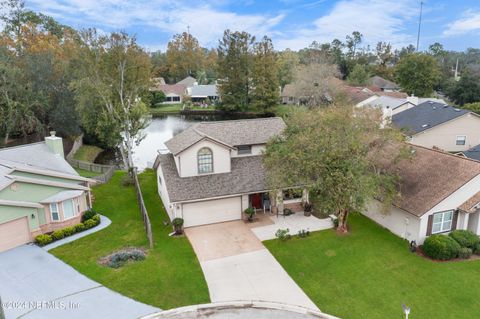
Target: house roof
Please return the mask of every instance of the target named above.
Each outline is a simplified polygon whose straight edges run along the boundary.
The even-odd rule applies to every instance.
[[[40,142],[25,145],[0,149],[0,164],[3,164],[16,166],[21,165],[28,166],[32,166],[37,168],[55,171],[72,175],[79,175],[68,163],[64,158],[58,155],[54,154],[44,142]]]
[[[379,96],[378,98],[366,104],[366,105],[374,107],[380,107],[383,109],[392,109],[392,110],[408,102],[406,99],[402,98],[398,98],[387,96]]]
[[[414,154],[411,159],[402,160],[397,167],[400,178],[399,189],[401,196],[395,203],[396,206],[410,213],[420,217],[457,190],[473,178],[480,174],[480,162],[472,160],[445,152],[430,149],[418,146],[411,146]]]
[[[281,93],[281,97],[293,97],[295,94],[295,88],[293,84],[286,84],[282,90]]]
[[[459,207],[459,209],[465,212],[470,213],[476,212],[477,210],[476,206],[480,203],[480,192],[478,192],[470,198]]]
[[[379,76],[373,76],[368,81],[371,86],[377,87],[383,89],[390,89],[394,90],[399,88],[399,86],[395,83],[391,81],[385,79]]]
[[[187,76],[187,77],[180,81],[175,84],[183,85],[187,87],[189,87],[194,86],[194,85],[197,81],[196,79],[190,76]]]
[[[172,94],[172,93],[180,96],[186,93],[186,86],[181,84],[162,84],[164,85],[159,85],[155,87],[155,90],[159,90],[163,92],[165,94]]]
[[[164,143],[170,151],[175,155],[192,145],[205,138],[209,138],[229,146],[264,144],[274,136],[280,134],[286,126],[284,121],[278,117],[264,118],[226,121],[206,122],[201,122],[190,127],[181,133]]]
[[[392,120],[393,124],[399,128],[405,129],[409,131],[409,133],[416,134],[436,126],[464,115],[472,112],[462,109],[458,109],[448,105],[429,101],[431,102],[425,102],[416,106],[393,115]]]
[[[466,151],[462,152],[462,154],[466,157],[471,159],[480,160],[480,144],[473,147]]]
[[[262,156],[254,156],[231,158],[231,172],[227,173],[204,175],[180,178],[178,174],[172,154],[160,154],[159,159],[165,182],[171,202],[179,202],[210,198],[255,192],[259,192],[267,190],[265,173],[262,162]]]
[[[217,85],[213,84],[209,85],[195,85],[187,89],[190,96],[193,97],[201,97],[218,96],[218,92]]]
[[[62,191],[40,201],[40,203],[45,203],[60,202],[69,199],[81,196],[84,192],[80,190],[65,190],[67,191]]]

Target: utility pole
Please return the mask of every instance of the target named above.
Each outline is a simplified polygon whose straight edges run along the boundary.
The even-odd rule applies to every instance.
[[[418,29],[417,40],[416,49],[417,53],[419,48],[419,43],[421,28],[422,17],[423,7],[423,1],[421,1],[420,6],[421,4],[420,9],[419,22]]]

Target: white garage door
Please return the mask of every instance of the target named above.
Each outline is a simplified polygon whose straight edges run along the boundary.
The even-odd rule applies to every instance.
[[[241,197],[233,197],[230,198],[183,204],[183,210],[184,226],[187,227],[202,225],[221,222],[241,219]]]
[[[0,225],[0,252],[22,245],[26,243],[30,242],[30,233],[28,225],[28,221],[26,217],[17,219]]]

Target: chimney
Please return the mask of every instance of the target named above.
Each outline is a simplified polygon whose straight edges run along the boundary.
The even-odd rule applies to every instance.
[[[413,93],[411,96],[407,96],[407,101],[415,105],[416,106],[417,106],[419,102],[419,98],[415,96],[414,95]]]
[[[54,153],[59,156],[64,157],[63,142],[61,137],[59,137],[55,136],[56,132],[54,131],[50,131],[50,136],[49,136],[45,138],[45,142],[48,148]]]

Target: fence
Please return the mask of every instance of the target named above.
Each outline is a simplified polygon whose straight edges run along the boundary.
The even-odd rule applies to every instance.
[[[145,229],[149,243],[150,248],[153,248],[153,237],[152,233],[150,220],[148,214],[144,201],[140,185],[137,174],[136,169],[134,169],[133,172],[133,176],[136,192],[137,198],[142,215],[144,223]]]
[[[102,184],[109,181],[113,175],[115,171],[115,167],[110,165],[105,165],[92,163],[73,159],[68,159],[68,161],[72,167],[81,169],[100,174],[91,178],[97,181]]]

